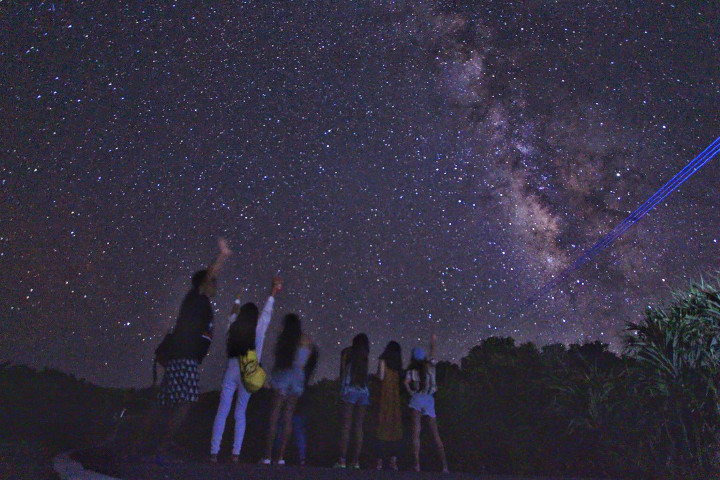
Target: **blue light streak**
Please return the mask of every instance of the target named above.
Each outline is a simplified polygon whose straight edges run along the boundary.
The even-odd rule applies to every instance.
[[[566,280],[569,275],[587,263],[600,252],[612,244],[670,194],[678,188],[720,152],[720,137],[719,137],[673,177],[611,231],[600,239],[596,244],[586,251],[554,279],[544,284],[528,299],[523,307],[510,313],[522,313],[534,303]]]

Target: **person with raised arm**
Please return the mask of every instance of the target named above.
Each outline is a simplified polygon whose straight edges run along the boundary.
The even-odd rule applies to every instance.
[[[216,295],[216,278],[224,262],[232,253],[224,239],[220,238],[218,242],[219,252],[215,260],[207,269],[196,272],[191,279],[192,287],[183,299],[173,332],[168,361],[165,368],[158,398],[160,406],[168,408],[169,418],[165,433],[158,446],[159,453],[167,453],[174,437],[186,419],[192,403],[196,403],[199,398],[198,382],[199,366],[207,354],[212,341],[213,331],[213,307],[210,299]]]
[[[271,320],[275,298],[282,288],[282,281],[276,276],[272,282],[270,293],[258,322],[258,310],[255,304],[249,302],[241,305],[240,296],[235,299],[228,322],[226,351],[228,359],[223,378],[219,404],[213,425],[210,449],[210,461],[214,463],[218,460],[217,456],[219,451],[227,417],[230,411],[234,394],[238,391],[234,415],[235,421],[234,438],[231,457],[233,462],[238,462],[246,427],[246,411],[251,394],[243,385],[239,358],[245,355],[251,350],[255,350],[260,363],[265,336]]]
[[[429,360],[422,348],[417,347],[412,350],[412,359],[407,371],[404,384],[410,396],[409,406],[411,411],[412,438],[414,465],[414,471],[420,471],[420,462],[419,458],[421,423],[421,417],[426,418],[436,446],[442,465],[443,472],[449,472],[443,444],[437,427],[435,407],[433,394],[437,391],[435,350],[436,346],[437,336],[433,333],[430,343]]]

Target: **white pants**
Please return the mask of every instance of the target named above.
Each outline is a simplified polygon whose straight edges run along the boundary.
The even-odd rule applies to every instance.
[[[236,389],[238,392],[234,415],[235,421],[235,427],[232,454],[239,455],[243,442],[246,426],[246,410],[251,394],[247,392],[242,383],[238,358],[232,358],[228,360],[226,369],[224,374],[217,413],[214,421],[211,440],[211,454],[217,454],[219,451],[227,417],[231,408],[232,400]]]

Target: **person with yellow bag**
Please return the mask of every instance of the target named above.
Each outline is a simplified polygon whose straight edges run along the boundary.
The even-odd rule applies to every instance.
[[[272,315],[275,297],[282,289],[282,281],[276,276],[272,283],[270,295],[258,320],[258,310],[255,304],[249,302],[241,305],[239,297],[235,300],[228,323],[227,336],[227,350],[228,362],[223,378],[219,404],[212,430],[210,453],[210,462],[217,462],[222,438],[227,417],[231,408],[234,392],[238,391],[235,409],[235,427],[232,451],[232,462],[238,462],[246,428],[246,410],[250,396],[262,387],[266,379],[266,373],[260,364],[264,340]]]

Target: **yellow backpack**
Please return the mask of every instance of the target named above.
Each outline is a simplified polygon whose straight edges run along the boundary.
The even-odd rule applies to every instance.
[[[264,369],[260,365],[257,358],[257,354],[255,350],[248,350],[247,353],[239,358],[242,383],[246,390],[250,393],[254,393],[260,390],[263,386],[266,380],[267,375]]]

